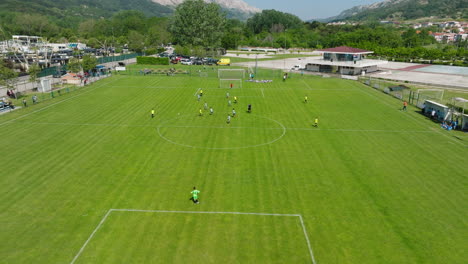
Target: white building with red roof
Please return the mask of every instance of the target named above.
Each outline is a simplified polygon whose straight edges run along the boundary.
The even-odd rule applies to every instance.
[[[378,66],[389,62],[385,60],[376,60],[366,59],[366,55],[374,53],[374,52],[361,49],[344,46],[339,47],[317,50],[323,54],[323,58],[310,60],[306,66],[306,70],[314,72],[336,73],[344,75],[358,75],[378,71]]]

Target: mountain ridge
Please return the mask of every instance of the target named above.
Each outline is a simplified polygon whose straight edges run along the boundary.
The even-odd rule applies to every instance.
[[[367,5],[356,6],[343,11],[338,15],[323,19],[315,19],[310,21],[321,21],[326,22],[347,20],[354,21],[362,21],[375,19],[380,20],[409,20],[427,17],[432,17],[452,19],[458,19],[463,18],[468,19],[468,0],[386,0],[383,1]]]
[[[205,2],[210,3],[216,3],[220,5],[222,7],[226,9],[232,9],[241,11],[247,13],[257,13],[262,11],[258,8],[251,6],[242,0],[204,0]],[[175,7],[180,4],[184,2],[184,0],[152,0],[152,2],[154,2],[164,6],[168,6]]]
[[[182,0],[89,0],[0,0],[0,13],[10,13],[12,12],[30,14],[38,14],[55,17],[59,19],[76,22],[83,19],[96,18],[107,18],[120,11],[133,10],[139,11],[150,17],[166,17],[170,16],[174,13],[175,5],[184,1]],[[228,18],[233,18],[245,20],[252,16],[261,9],[250,6],[242,0],[203,0],[206,2],[214,2],[220,5],[226,13]]]

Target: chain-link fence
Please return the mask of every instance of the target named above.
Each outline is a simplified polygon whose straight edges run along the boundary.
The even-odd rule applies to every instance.
[[[135,58],[138,56],[141,56],[145,54],[143,53],[133,53],[129,54],[124,54],[117,56],[110,56],[97,58],[98,65],[99,64],[110,63],[116,63],[120,61],[123,61]],[[39,72],[38,77],[43,77],[56,74],[67,70],[67,65],[62,65],[58,66],[55,66],[42,69],[40,73]]]
[[[419,107],[423,105],[425,100],[430,100],[441,104],[448,105],[452,104],[452,98],[456,97],[460,97],[468,99],[468,89],[462,89],[458,87],[443,86],[417,83],[392,81],[368,76],[359,76],[359,82],[390,95],[401,100],[405,100],[409,103]]]
[[[16,83],[17,87],[14,91],[14,95],[7,97],[6,92],[0,91],[3,94],[0,98],[3,101],[8,101],[12,103],[14,107],[4,107],[0,107],[0,114],[6,112],[11,111],[18,108],[17,106],[24,106],[32,104],[38,104],[42,102],[50,100],[58,97],[66,95],[73,92],[81,89],[95,82],[100,80],[111,76],[111,74],[106,74],[92,77],[88,77],[85,85],[84,81],[77,85],[67,84],[63,82],[60,78],[49,78],[52,88],[52,90],[48,92],[37,92],[38,83],[30,82],[26,80]]]

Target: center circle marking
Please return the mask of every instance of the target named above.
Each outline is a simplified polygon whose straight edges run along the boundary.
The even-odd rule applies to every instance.
[[[163,139],[173,144],[186,147],[200,149],[216,149],[220,150],[239,149],[250,148],[262,146],[272,144],[279,140],[283,138],[286,133],[286,128],[283,124],[276,120],[267,117],[251,114],[249,114],[256,117],[265,119],[273,122],[277,124],[281,127],[282,131],[281,135],[272,140],[263,143],[243,146],[235,147],[208,147],[196,146],[188,144],[180,143],[172,140],[161,133],[160,129],[166,127],[163,125],[173,120],[175,120],[183,118],[189,116],[193,116],[191,115],[185,115],[175,118],[167,120],[160,124],[157,128],[158,135]],[[185,128],[182,126],[180,126],[180,128]],[[165,128],[170,128],[171,127],[167,127]],[[187,128],[191,128],[189,127],[187,126]],[[202,128],[204,127],[199,127]]]

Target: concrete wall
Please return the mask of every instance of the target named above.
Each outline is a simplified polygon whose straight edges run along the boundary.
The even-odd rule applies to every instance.
[[[307,64],[305,69],[308,71],[317,72],[319,72],[319,66],[317,65]]]

